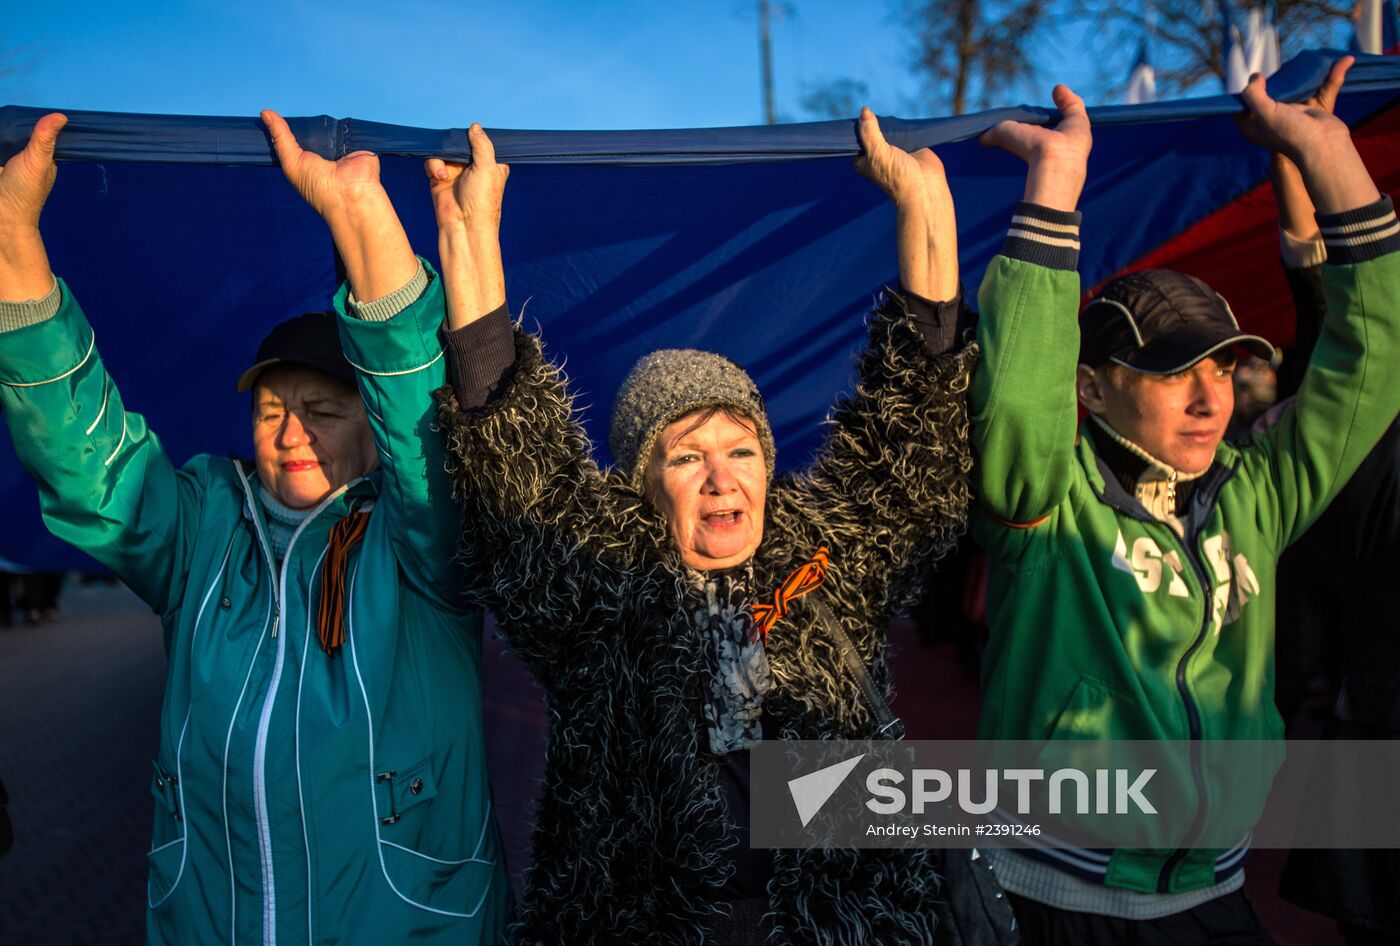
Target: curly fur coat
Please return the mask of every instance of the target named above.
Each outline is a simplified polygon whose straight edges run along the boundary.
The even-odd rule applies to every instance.
[[[704,639],[686,620],[688,584],[663,522],[615,472],[597,469],[559,370],[545,359],[537,339],[517,331],[515,371],[503,395],[479,411],[461,412],[450,389],[439,391],[439,421],[449,440],[449,472],[465,509],[461,556],[475,601],[496,612],[503,637],[543,684],[549,708],[548,764],[518,937],[520,943],[699,944],[718,908],[732,843],[700,712],[707,681]],[[890,296],[873,317],[856,393],[836,403],[826,445],[809,470],[777,480],[768,493],[765,532],[754,559],[755,589],[773,588],[823,544],[831,550],[831,569],[821,590],[880,686],[889,687],[885,633],[889,618],[913,602],[928,565],[956,542],[970,503],[967,392],[977,350],[932,358],[898,298]],[[839,946],[931,944],[943,898],[939,867],[943,851],[778,850],[769,887],[771,942]],[[870,738],[877,727],[858,687],[801,598],[766,639],[774,684],[763,711],[784,739]]]

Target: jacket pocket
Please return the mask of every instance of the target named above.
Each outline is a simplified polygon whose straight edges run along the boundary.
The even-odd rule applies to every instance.
[[[474,917],[485,902],[497,877],[498,843],[489,804],[476,831],[467,831],[467,857],[432,856],[415,849],[413,840],[442,836],[435,828],[431,803],[438,795],[438,782],[431,757],[409,767],[380,774],[376,782],[376,806],[379,814],[378,837],[380,860],[386,881],[399,897],[411,905],[436,914],[462,918]]]
[[[1141,719],[1141,709],[1136,700],[1090,676],[1081,676],[1046,728],[1045,738],[1053,740],[1080,740],[1122,738],[1146,738],[1151,728],[1133,728]]]
[[[181,796],[178,778],[154,762],[151,790],[156,802],[151,848],[148,853],[148,884],[147,897],[148,907],[155,909],[161,906],[175,890],[183,876],[187,860],[185,825],[181,809]]]
[[[380,845],[383,868],[387,880],[396,894],[411,905],[435,913],[462,918],[474,918],[486,901],[496,874],[494,844],[484,845],[480,852],[490,856],[451,860],[434,858],[382,839]]]
[[[377,807],[382,825],[393,825],[398,823],[406,812],[421,804],[431,800],[437,796],[437,785],[430,757],[406,769],[379,773],[376,778]]]

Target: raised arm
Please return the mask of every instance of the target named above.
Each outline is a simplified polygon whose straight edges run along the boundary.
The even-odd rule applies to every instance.
[[[1002,253],[991,262],[980,290],[978,339],[984,352],[971,392],[974,447],[979,459],[977,485],[980,508],[1002,524],[1029,528],[1044,520],[1067,493],[1071,482],[1076,419],[1075,375],[1079,344],[1078,214],[1075,209],[1085,181],[1092,136],[1084,101],[1062,84],[1052,94],[1062,117],[1053,128],[1005,121],[982,135],[982,144],[1003,148],[1025,161],[1028,169],[1023,199],[1017,208]]]
[[[325,220],[342,261],[354,299],[364,302],[380,299],[406,286],[415,275],[418,265],[407,237],[379,177],[379,158],[369,151],[356,151],[333,162],[302,149],[283,118],[275,112],[266,109],[261,115],[284,174],[303,199]]]
[[[1277,102],[1268,95],[1265,78],[1255,73],[1241,94],[1245,110],[1239,121],[1241,129],[1251,141],[1288,159],[1300,172],[1308,194],[1320,215],[1327,216],[1342,213],[1377,202],[1381,196],[1354,145],[1346,125],[1326,108],[1313,101],[1291,104]]]
[[[191,471],[176,472],[141,416],[127,411],[97,352],[94,334],[67,287],[51,273],[39,228],[41,211],[56,179],[55,144],[67,118],[55,113],[39,119],[26,146],[0,169],[0,301],[0,381],[0,415],[10,430],[18,458],[38,484],[43,517],[51,533],[104,563],[157,611],[164,612],[179,600],[185,581],[188,555],[196,536],[203,479]]]
[[[781,514],[789,503],[793,520],[809,531],[811,542],[830,547],[833,580],[855,586],[867,613],[883,616],[906,607],[931,560],[951,547],[966,525],[971,457],[967,436],[966,388],[977,356],[975,347],[957,350],[958,272],[954,207],[941,161],[927,147],[911,154],[886,142],[875,116],[866,108],[856,123],[861,150],[855,169],[880,187],[894,203],[901,292],[890,293],[871,321],[868,345],[859,362],[857,391],[836,401],[826,442],[807,473],[777,487],[769,500]],[[847,628],[854,633],[884,627],[878,618],[870,627]]]
[[[1297,169],[1313,205],[1328,257],[1323,275],[1328,312],[1292,411],[1253,441],[1259,449],[1244,453],[1250,475],[1275,482],[1279,499],[1278,539],[1282,544],[1294,541],[1321,512],[1346,482],[1400,409],[1400,375],[1393,363],[1400,346],[1400,227],[1389,198],[1381,198],[1343,123],[1316,101],[1292,106],[1269,98],[1263,76],[1254,76],[1241,95],[1246,111],[1239,124],[1248,138],[1288,159]]]
[[[1326,301],[1321,269],[1326,259],[1325,245],[1316,221],[1315,210],[1297,167],[1287,158],[1276,152],[1272,155],[1270,175],[1279,212],[1280,253],[1285,275],[1294,304],[1294,344],[1283,352],[1283,360],[1277,371],[1277,395],[1280,400],[1294,396],[1299,389],[1318,339],[1326,312]]]
[[[927,146],[911,154],[887,142],[872,111],[864,107],[858,120],[858,135],[862,150],[855,162],[856,170],[881,188],[896,206],[896,239],[901,283],[904,289],[930,301],[937,302],[955,299],[959,286],[956,223],[953,201],[941,160]]]
[[[302,149],[284,120],[274,111],[261,113],[283,172],[296,190],[325,220],[348,277],[335,300],[345,354],[355,368],[383,474],[383,487],[379,501],[396,555],[410,584],[445,607],[459,600],[451,588],[451,561],[457,532],[450,516],[442,514],[451,504],[441,437],[434,429],[433,392],[446,382],[446,361],[440,333],[445,305],[441,283],[428,266],[416,257],[379,176],[379,158],[370,152],[357,151],[333,162]]]
[[[1326,311],[1325,295],[1322,284],[1321,264],[1326,261],[1326,250],[1316,219],[1316,211],[1297,166],[1280,152],[1272,152],[1270,176],[1279,213],[1281,255],[1295,308],[1295,340],[1278,371],[1278,394],[1281,399],[1296,394],[1317,341]],[[1354,58],[1347,55],[1334,63],[1317,94],[1306,102],[1333,114],[1336,101]]]
[[[508,167],[496,163],[489,136],[475,123],[469,130],[473,161],[468,167],[431,158],[426,166],[439,229],[439,244],[449,316],[449,351],[453,366],[453,389],[439,392],[439,423],[448,441],[448,469],[462,509],[461,574],[473,599],[495,611],[503,636],[547,688],[578,664],[573,655],[613,643],[592,638],[596,612],[614,619],[618,608],[641,605],[663,592],[647,584],[655,570],[638,566],[643,557],[667,546],[665,528],[632,491],[604,476],[591,459],[591,446],[572,409],[561,371],[544,357],[539,340],[513,326],[507,308],[498,232]]]
[[[11,158],[0,172],[0,300],[38,300],[44,298],[55,285],[39,228],[40,215],[58,174],[54,156],[58,136],[68,120],[65,115],[54,112],[39,119],[25,148]]]
[[[472,151],[472,164],[464,166],[433,157],[426,164],[438,227],[439,249],[447,287],[448,329],[458,330],[506,306],[505,282],[499,236],[505,185],[510,173],[509,165],[496,163],[494,147],[481,125],[474,122],[467,132]]]

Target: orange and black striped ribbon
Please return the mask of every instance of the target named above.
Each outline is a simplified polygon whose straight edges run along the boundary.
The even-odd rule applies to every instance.
[[[345,609],[346,583],[350,552],[364,538],[369,520],[369,512],[353,510],[331,528],[324,567],[317,621],[318,635],[323,650],[333,659],[345,640]]]
[[[815,589],[824,582],[829,564],[829,549],[824,546],[819,548],[812,559],[795,569],[774,593],[772,602],[757,603],[752,608],[755,625],[752,639],[765,638],[774,625],[784,616],[790,601]]]

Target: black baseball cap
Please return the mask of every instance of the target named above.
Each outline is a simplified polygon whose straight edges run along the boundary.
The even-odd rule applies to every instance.
[[[344,355],[338,331],[337,316],[332,312],[321,311],[306,313],[283,322],[272,329],[259,346],[254,364],[244,371],[237,381],[237,392],[246,392],[252,388],[263,371],[277,364],[300,364],[316,369],[354,388],[356,384],[355,370]]]
[[[1199,279],[1173,270],[1151,269],[1131,273],[1109,282],[1084,308],[1080,315],[1081,348],[1079,362],[1094,367],[1112,361],[1149,374],[1174,374],[1229,346],[1238,345],[1266,360],[1273,356],[1273,346],[1262,337],[1243,332],[1224,298]]]

